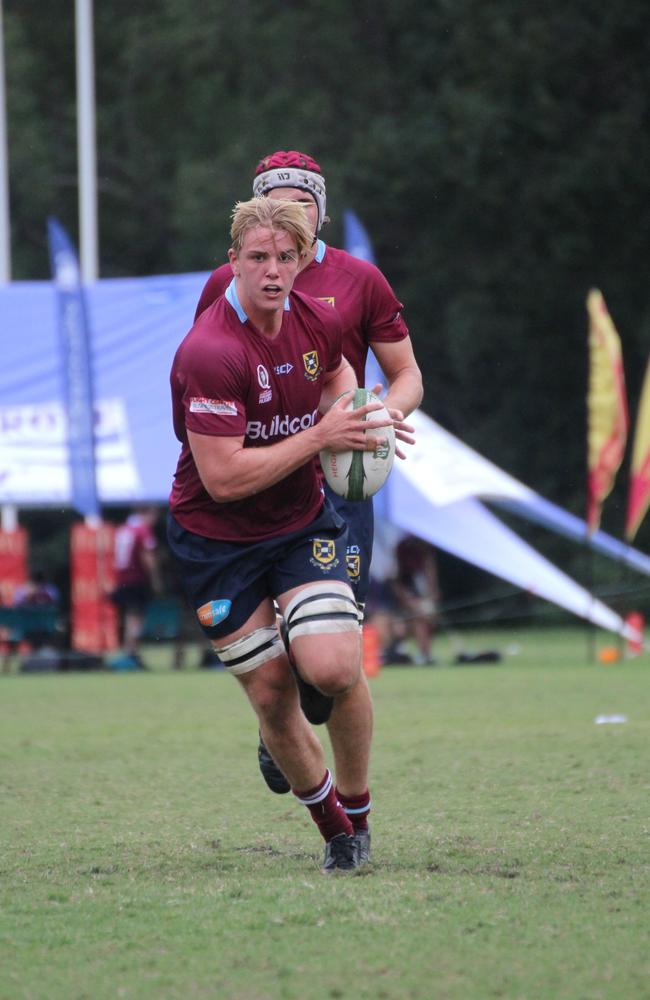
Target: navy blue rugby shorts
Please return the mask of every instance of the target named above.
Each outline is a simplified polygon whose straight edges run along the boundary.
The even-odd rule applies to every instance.
[[[364,501],[348,501],[338,496],[325,483],[325,494],[338,514],[347,524],[348,534],[346,558],[349,580],[358,604],[364,604],[368,594],[374,530],[374,514],[372,498]]]
[[[168,542],[177,563],[187,597],[196,612],[202,630],[211,640],[217,640],[234,632],[242,626],[265,599],[274,598],[301,584],[334,580],[349,583],[346,561],[347,527],[326,499],[315,521],[303,528],[272,539],[250,543],[237,543],[211,539],[186,531],[169,513],[167,525]]]

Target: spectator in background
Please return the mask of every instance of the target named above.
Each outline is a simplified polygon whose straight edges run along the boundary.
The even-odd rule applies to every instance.
[[[365,611],[365,621],[376,630],[381,652],[382,664],[408,664],[413,662],[412,657],[397,647],[406,636],[403,622],[397,617],[399,613],[394,585],[397,575],[396,549],[400,540],[405,537],[405,533],[383,518],[376,518],[374,528],[374,539],[368,592]]]
[[[404,623],[404,635],[402,640],[396,644],[397,651],[403,651],[403,643],[406,638],[411,637],[416,647],[414,662],[419,665],[436,664],[432,654],[432,644],[435,632],[438,606],[440,597],[435,549],[430,544],[415,536],[409,534],[398,543],[395,550],[396,572],[392,585],[397,605],[397,618]]]
[[[16,586],[13,597],[13,607],[27,610],[28,620],[23,622],[19,637],[28,643],[32,650],[39,651],[54,644],[57,628],[58,607],[60,603],[60,593],[57,587],[49,582],[42,570],[31,573],[26,583]],[[11,643],[13,653],[19,644],[19,639],[14,639]]]
[[[147,606],[153,594],[162,592],[157,552],[157,541],[154,529],[158,516],[158,509],[152,506],[143,506],[136,509],[116,531],[114,547],[114,560],[116,585],[111,597],[118,609],[120,620],[120,639],[124,652],[140,666],[144,666],[140,654],[140,644]]]
[[[38,607],[56,605],[60,602],[60,594],[58,589],[54,584],[47,582],[45,575],[42,571],[36,571],[30,575],[29,579],[23,584],[17,586],[14,592],[13,603],[14,607]]]

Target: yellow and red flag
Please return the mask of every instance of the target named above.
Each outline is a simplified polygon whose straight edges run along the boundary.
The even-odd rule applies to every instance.
[[[602,296],[598,290],[591,290],[587,299],[589,324],[590,371],[588,397],[588,486],[587,522],[590,533],[599,527],[602,503],[610,493],[624,454],[629,423],[621,345],[620,339]]]
[[[627,540],[632,541],[650,505],[650,360],[647,367],[638,411],[632,456],[625,534]]]

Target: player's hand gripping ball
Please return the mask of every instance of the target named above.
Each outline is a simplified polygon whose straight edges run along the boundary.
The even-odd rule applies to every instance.
[[[394,428],[392,424],[366,432],[373,437],[385,438],[385,442],[377,445],[373,451],[358,450],[338,451],[323,449],[320,453],[320,461],[326,481],[332,490],[338,495],[350,501],[362,501],[374,495],[384,484],[392,468],[396,448]],[[358,408],[372,401],[381,401],[372,391],[360,387],[352,395],[345,409]],[[368,414],[370,419],[390,418],[384,406]]]

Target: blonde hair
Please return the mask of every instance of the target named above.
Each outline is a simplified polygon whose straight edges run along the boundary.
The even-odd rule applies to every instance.
[[[259,226],[273,230],[283,231],[290,235],[295,242],[299,256],[302,257],[312,246],[314,239],[313,227],[309,223],[307,215],[302,205],[297,202],[256,197],[247,201],[237,202],[232,212],[232,221],[230,233],[232,240],[232,249],[236,254],[241,251],[246,231]]]

